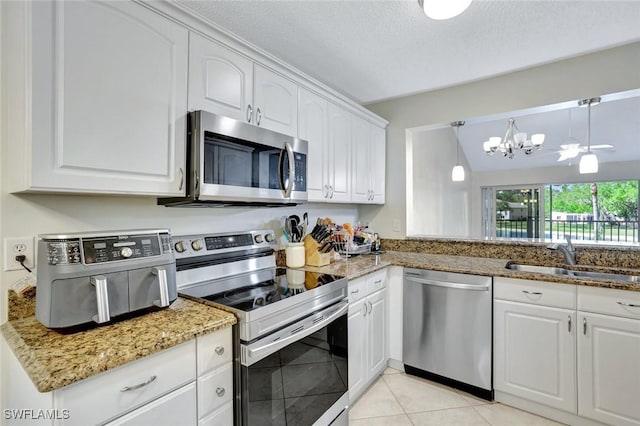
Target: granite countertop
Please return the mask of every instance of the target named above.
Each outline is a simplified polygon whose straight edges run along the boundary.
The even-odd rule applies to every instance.
[[[509,259],[502,259],[447,255],[393,251],[389,251],[379,255],[362,255],[320,267],[305,266],[306,270],[343,276],[349,279],[354,279],[365,275],[388,266],[397,266],[451,272],[490,276],[495,276],[589,286],[636,291],[640,291],[640,282],[634,283],[621,281],[545,274],[511,270],[504,268]],[[640,271],[628,269],[609,269],[601,267],[597,268],[585,266],[577,265],[570,268],[575,269],[585,269],[606,272],[634,273],[640,276]]]
[[[236,324],[236,319],[233,314],[199,303],[179,297],[168,308],[137,317],[79,332],[66,334],[45,327],[37,321],[33,315],[5,322],[0,328],[8,344],[40,392],[48,392],[174,346],[194,338]]]

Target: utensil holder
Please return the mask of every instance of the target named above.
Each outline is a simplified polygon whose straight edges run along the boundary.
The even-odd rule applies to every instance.
[[[305,266],[305,246],[303,242],[297,243],[290,243],[286,246],[285,250],[286,262],[286,266],[290,268],[299,268]]]

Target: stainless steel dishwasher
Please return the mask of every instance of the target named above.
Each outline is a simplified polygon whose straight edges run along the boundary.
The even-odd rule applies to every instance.
[[[424,377],[456,387],[488,400],[493,400],[492,377],[492,277],[404,268],[403,335],[403,362],[407,373]]]

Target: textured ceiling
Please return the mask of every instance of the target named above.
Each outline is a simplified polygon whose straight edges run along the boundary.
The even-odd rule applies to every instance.
[[[259,47],[359,102],[366,103],[459,84],[640,40],[640,0],[622,1],[568,1],[474,0],[468,10],[458,17],[444,21],[432,21],[421,12],[416,0],[398,1],[385,0],[333,1],[304,0],[284,1],[262,0],[191,1],[179,0],[180,4],[254,45]]]
[[[545,133],[545,140],[542,149],[526,156],[523,152],[517,152],[513,159],[504,158],[499,152],[491,156],[484,155],[483,144],[491,135],[503,137],[507,128],[509,115],[498,118],[486,119],[479,118],[465,124],[459,131],[459,138],[462,149],[472,171],[493,171],[558,166],[576,166],[579,162],[580,156],[558,163],[560,145],[570,143],[587,144],[587,109],[574,106],[568,108],[556,109],[552,106],[550,111],[529,113],[525,112],[516,112],[512,114],[519,129],[529,135],[536,133]],[[634,93],[635,97],[613,100],[605,100],[600,104],[592,107],[591,145],[613,145],[613,150],[595,151],[600,163],[624,161],[640,161],[640,90],[626,93]]]

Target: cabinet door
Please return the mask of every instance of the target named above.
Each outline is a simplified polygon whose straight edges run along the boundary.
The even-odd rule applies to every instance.
[[[360,203],[369,203],[371,198],[372,185],[371,176],[371,125],[360,117],[352,116],[352,148],[351,152],[352,158],[351,176],[352,190],[351,196],[353,202]]]
[[[373,378],[383,371],[387,364],[387,358],[386,354],[387,344],[387,334],[386,319],[387,313],[385,297],[387,292],[383,289],[367,297],[367,304],[369,305],[368,324],[368,360],[367,364],[368,368],[368,377]]]
[[[253,122],[255,118],[255,113],[251,104],[253,96],[253,62],[247,58],[215,42],[194,33],[190,33],[189,60],[189,110],[204,110],[243,121]]]
[[[319,96],[313,93],[301,88],[299,95],[299,120],[298,137],[304,140],[308,141],[308,157],[310,160],[307,165],[308,169],[307,179],[308,201],[325,201],[328,194],[327,185],[327,170],[328,140],[327,133],[328,129],[327,120],[327,111],[328,105],[326,100]]]
[[[495,389],[576,414],[576,374],[575,370],[576,348],[576,328],[575,311],[499,300],[494,300],[494,385]]]
[[[268,129],[295,137],[297,135],[298,89],[295,83],[259,65],[255,65],[254,72],[254,90],[255,124]]]
[[[107,426],[124,426],[147,425],[161,426],[186,425],[194,425],[197,423],[196,408],[196,386],[194,382],[151,402],[137,409],[130,413],[107,424]]]
[[[184,195],[185,129],[187,98],[188,30],[134,2],[59,2],[33,2],[32,44],[32,136],[30,181],[27,190],[98,193],[126,193],[164,195]]]
[[[578,312],[578,367],[579,387],[578,414],[607,424],[618,425],[640,425],[640,320],[623,318]]]
[[[371,166],[370,169],[372,185],[372,198],[371,202],[374,204],[385,204],[385,188],[386,166],[386,129],[373,126],[371,130],[372,134]]]
[[[366,314],[367,310],[366,299],[361,299],[360,301],[350,304],[348,318],[348,354],[349,360],[348,375],[350,400],[353,402],[364,389],[367,383],[367,318]]]
[[[350,189],[350,173],[351,119],[351,114],[345,110],[333,104],[329,103],[328,112],[329,133],[328,134],[329,139],[328,172],[328,181],[330,194],[329,201],[340,202],[350,202],[351,198]]]

